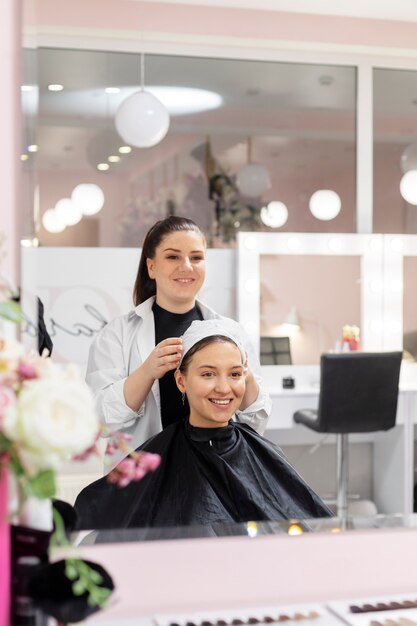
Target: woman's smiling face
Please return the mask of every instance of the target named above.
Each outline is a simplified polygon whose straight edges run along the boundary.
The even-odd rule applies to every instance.
[[[169,311],[181,313],[193,308],[197,294],[203,284],[205,276],[205,245],[200,235],[192,230],[175,232],[167,235],[156,249],[154,258],[147,258],[147,265],[149,276],[156,281],[156,300],[159,306]]]
[[[196,352],[192,357],[185,372],[177,370],[175,374],[178,387],[181,391],[186,393],[190,407],[190,424],[197,427],[212,428],[225,426],[240,406],[245,390],[245,383],[244,366],[239,348],[233,342],[216,340]]]

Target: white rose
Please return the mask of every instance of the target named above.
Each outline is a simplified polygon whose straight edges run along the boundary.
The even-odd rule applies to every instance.
[[[99,427],[92,393],[86,384],[72,373],[70,377],[62,373],[49,378],[43,378],[27,381],[19,394],[17,406],[12,410],[5,412],[3,425],[6,436],[16,442],[20,458],[27,468],[33,471],[43,468],[57,469],[61,463],[83,452],[94,444]]]

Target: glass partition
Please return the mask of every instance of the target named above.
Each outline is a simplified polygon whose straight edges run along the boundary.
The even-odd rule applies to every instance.
[[[87,183],[99,185],[106,197],[102,210],[60,230],[36,222],[34,229],[43,246],[138,246],[151,223],[172,213],[185,214],[196,220],[206,233],[212,247],[234,246],[237,231],[269,230],[355,232],[356,71],[354,67],[145,54],[145,89],[154,89],[170,112],[171,122],[167,136],[152,148],[137,148],[122,139],[115,128],[115,116],[119,105],[140,86],[140,59],[138,54],[104,51],[42,48],[35,52],[39,89],[39,115],[36,119],[37,154],[29,152],[26,140],[25,173],[35,171],[39,181],[39,214],[41,218],[61,200],[70,198],[76,185]],[[340,198],[341,206],[332,219],[320,219],[310,211],[309,202],[314,192],[332,189]],[[261,187],[248,181],[248,173],[244,169],[249,163],[258,164],[264,178]],[[26,84],[31,81],[31,54],[27,53],[24,71]],[[283,203],[286,207],[271,205],[271,201]],[[282,222],[282,211],[287,212],[287,219]],[[26,121],[31,116],[25,106]]]

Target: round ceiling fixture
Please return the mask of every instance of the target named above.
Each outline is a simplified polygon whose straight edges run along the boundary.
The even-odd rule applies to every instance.
[[[124,100],[118,108],[115,117],[115,124],[117,131],[121,137],[127,144],[142,148],[151,147],[159,143],[166,135],[168,131],[170,122],[169,115],[167,110],[158,98],[146,90],[141,90],[136,92]]]
[[[413,205],[417,205],[417,169],[411,169],[404,174],[400,182],[400,192],[403,198],[409,203]]]
[[[271,228],[278,228],[282,226],[287,222],[288,218],[288,210],[286,206],[283,202],[279,201],[270,201],[266,206],[262,207],[260,214],[261,219],[263,223],[267,226]]]
[[[56,204],[54,209],[59,219],[63,221],[66,226],[74,225],[78,223],[82,218],[82,213],[80,209],[74,204],[70,198],[61,198]]]
[[[51,208],[46,210],[42,217],[42,223],[44,227],[48,232],[53,233],[58,233],[63,232],[66,226],[63,220],[57,214],[54,209]]]
[[[73,189],[71,196],[71,200],[75,207],[79,209],[83,215],[89,216],[94,215],[102,209],[105,199],[102,189],[97,184],[79,184]]]
[[[309,208],[313,216],[317,219],[325,221],[332,220],[340,213],[341,207],[341,200],[339,196],[335,191],[327,189],[321,189],[312,194],[309,203]]]
[[[417,142],[413,142],[406,147],[401,155],[400,164],[402,172],[405,173],[411,170],[417,170]]]

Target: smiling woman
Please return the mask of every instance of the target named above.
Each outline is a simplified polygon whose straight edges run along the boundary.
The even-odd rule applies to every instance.
[[[132,437],[132,445],[134,449],[163,428],[188,416],[188,404],[183,403],[175,382],[174,373],[180,362],[182,351],[181,337],[194,320],[217,319],[222,317],[195,298],[205,279],[205,237],[194,222],[186,218],[172,216],[154,224],[145,238],[134,288],[135,309],[123,317],[115,319],[102,329],[91,346],[87,371],[87,381],[95,392],[98,410],[101,420],[111,431],[120,430]],[[246,378],[246,386],[236,410],[237,419],[250,425],[256,430],[263,433],[271,407],[269,396],[261,387],[259,360],[247,337],[244,344],[249,366]],[[111,459],[116,464],[120,457]]]
[[[173,424],[138,448],[161,455],[161,465],[152,475],[148,475],[139,483],[132,483],[123,489],[110,485],[105,477],[86,487],[79,495],[75,505],[80,517],[80,528],[113,528],[126,527],[191,525],[265,520],[298,519],[331,516],[328,509],[285,459],[280,449],[257,433],[250,426],[233,421],[244,394],[248,374],[244,341],[239,325],[231,320],[212,319],[203,321],[194,321],[183,336],[183,357],[175,376],[178,387],[188,397],[190,408],[189,417]]]

